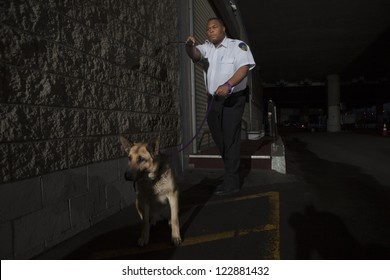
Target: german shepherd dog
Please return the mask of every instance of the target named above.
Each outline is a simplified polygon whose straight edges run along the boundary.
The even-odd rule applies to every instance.
[[[178,203],[179,195],[179,191],[173,175],[173,171],[169,165],[166,156],[159,152],[159,138],[151,143],[134,143],[128,140],[124,137],[120,135],[120,141],[129,159],[127,170],[125,172],[125,180],[136,181],[137,187],[136,208],[142,222],[142,230],[140,238],[138,240],[138,245],[143,246],[147,245],[149,241],[150,225],[154,225],[162,216],[164,208],[169,204],[170,214],[171,236],[172,241],[175,246],[180,245],[182,241],[180,234],[179,219],[178,214],[179,208]]]

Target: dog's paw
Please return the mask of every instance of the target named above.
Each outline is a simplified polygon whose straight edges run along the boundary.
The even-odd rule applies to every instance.
[[[149,240],[141,237],[138,239],[138,246],[142,247],[146,246],[149,242]]]
[[[176,246],[177,246],[181,245],[182,241],[181,237],[180,236],[178,237],[172,237],[172,243]]]

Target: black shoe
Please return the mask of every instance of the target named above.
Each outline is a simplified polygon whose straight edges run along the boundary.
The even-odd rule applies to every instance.
[[[217,187],[214,192],[214,195],[218,195],[220,196],[233,194],[238,192],[241,190],[238,188],[224,188],[226,187],[222,184],[218,186]]]

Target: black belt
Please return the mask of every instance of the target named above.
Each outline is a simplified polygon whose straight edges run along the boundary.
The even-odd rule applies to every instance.
[[[231,96],[237,96],[235,97],[246,96],[247,94],[247,90],[245,89],[240,91],[234,92],[225,96],[222,96],[214,95],[214,100],[219,101],[221,101],[225,100]],[[211,99],[213,95],[212,96],[209,92],[208,94],[208,98],[209,100]]]

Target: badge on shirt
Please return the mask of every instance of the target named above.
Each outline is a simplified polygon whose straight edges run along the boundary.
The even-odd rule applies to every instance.
[[[248,50],[248,46],[243,42],[240,42],[242,43],[238,43],[240,44],[238,45],[241,50],[246,51]]]

